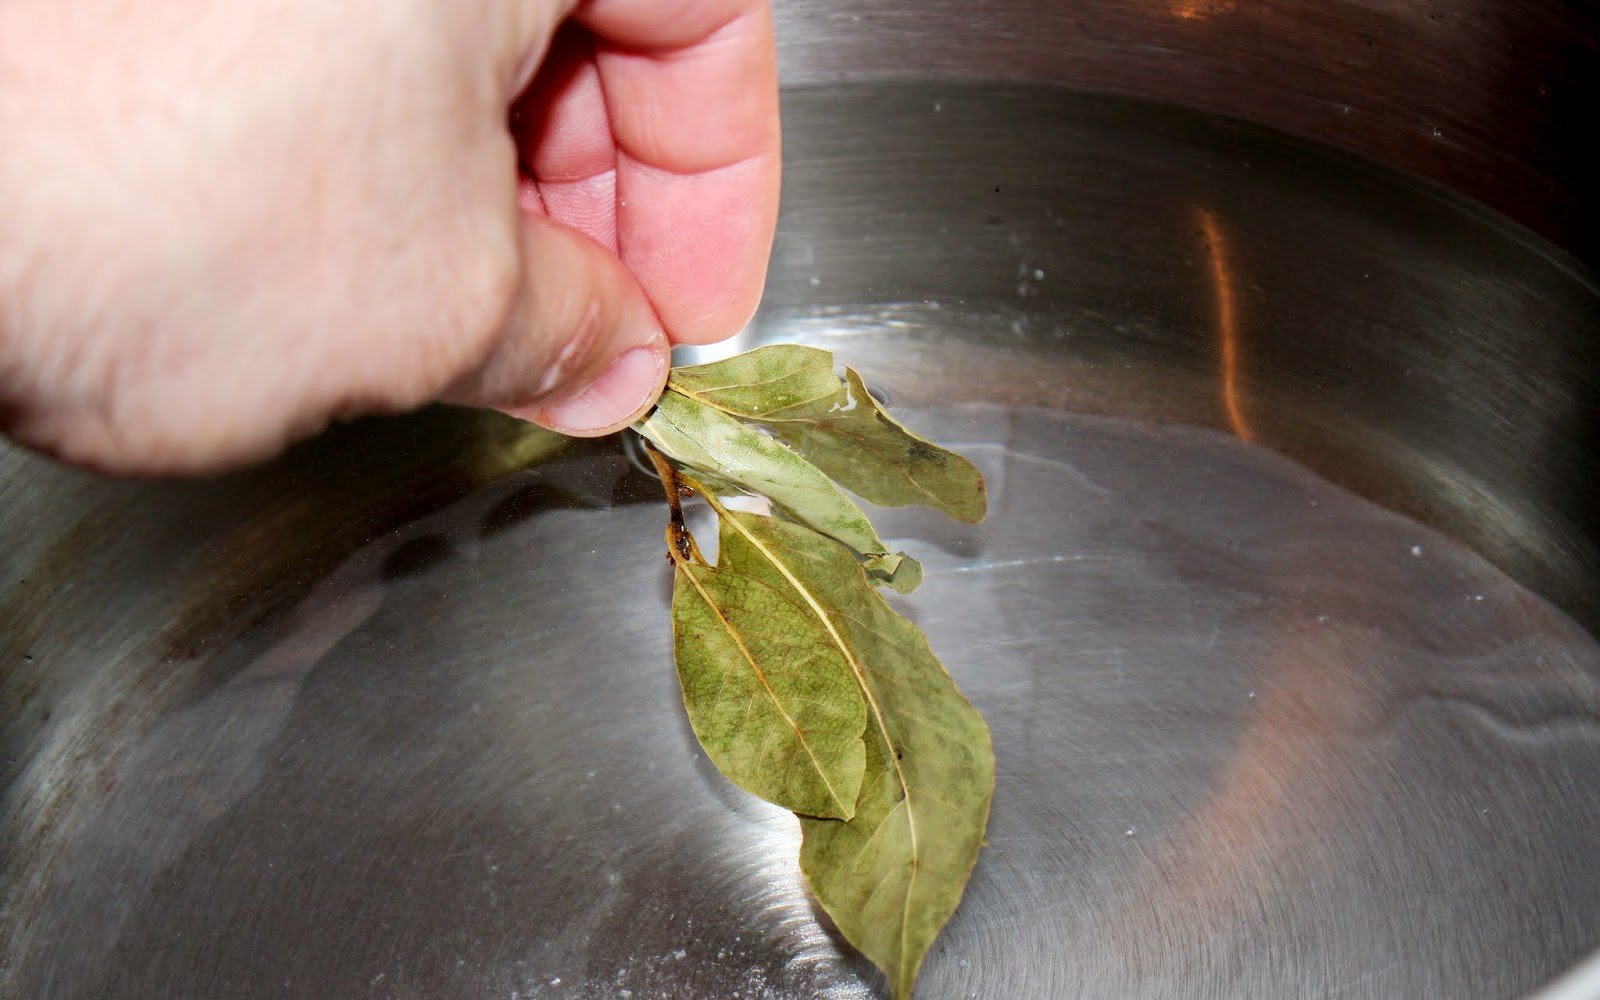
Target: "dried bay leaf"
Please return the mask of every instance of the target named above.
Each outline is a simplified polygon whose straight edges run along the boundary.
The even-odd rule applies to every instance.
[[[994,756],[987,726],[945,672],[919,628],[891,608],[874,585],[909,591],[921,580],[922,567],[904,554],[890,553],[839,484],[876,503],[929,505],[966,521],[981,518],[985,507],[981,474],[963,459],[910,433],[884,413],[852,369],[835,375],[831,353],[782,344],[709,365],[677,370],[655,411],[635,428],[656,447],[648,452],[662,477],[672,514],[667,540],[674,567],[674,651],[690,722],[710,757],[736,784],[799,813],[802,830],[801,867],[818,900],[848,941],[888,973],[896,1000],[909,999],[922,961],[959,903],[982,846],[994,785]],[[705,559],[685,524],[679,499],[695,492],[707,498],[719,520],[716,564]],[[717,498],[750,492],[771,500],[773,516],[730,510]]]
[[[689,469],[709,474],[704,478],[713,483],[730,483],[745,491],[766,497],[786,516],[838,540],[862,556],[870,571],[887,582],[898,578],[904,556],[891,550],[879,537],[864,513],[828,476],[780,442],[712,407],[670,390],[660,398],[657,407],[635,428],[668,458]],[[906,576],[920,579],[920,569]]]
[[[994,759],[987,726],[951,681],[918,628],[892,610],[869,584],[848,549],[806,527],[759,515],[728,510],[712,500],[720,519],[718,567],[747,569],[754,565],[771,586],[800,597],[812,615],[811,623],[797,625],[785,614],[795,642],[824,626],[828,651],[839,650],[864,702],[865,735],[862,761],[862,778],[853,816],[832,819],[802,814],[801,866],[819,901],[849,942],[888,973],[897,999],[909,996],[924,956],[959,903],[981,847],[994,787]],[[690,655],[678,631],[678,657]],[[680,573],[697,568],[679,559]]]
[[[924,570],[920,562],[903,553],[896,553],[896,559],[891,568],[886,568],[883,560],[866,560],[862,565],[871,583],[888,586],[900,594],[910,594],[920,586],[924,577]]]
[[[883,409],[853,368],[845,368],[845,398],[823,412],[818,405],[792,408],[774,416],[772,425],[781,439],[850,491],[879,506],[919,505],[935,509],[966,523],[979,523],[986,514],[986,491],[982,475],[971,462],[910,432]]]
[[[841,383],[834,370],[834,360],[831,352],[803,345],[779,344],[765,346],[719,361],[700,365],[674,368],[669,375],[669,383],[673,389],[737,416],[759,418],[780,411],[836,398]]]
[[[859,580],[860,573],[838,546],[821,545],[800,526],[734,513],[735,524],[785,563],[803,589],[833,596],[829,619],[851,654],[868,703],[866,775],[854,816],[848,822],[802,817],[801,866],[820,902],[849,941],[888,973],[896,997],[908,997],[926,952],[957,907],[980,851],[994,787],[994,758],[987,725],[953,684],[918,627],[893,611],[878,593]]]
[[[903,594],[912,593],[921,583],[925,572],[919,562],[902,552],[894,552],[884,556],[864,556],[857,552],[856,556],[873,585],[887,586]],[[692,472],[698,487],[718,497],[758,496],[753,491],[711,472],[700,468],[685,465]],[[797,523],[805,523],[799,518],[779,504],[771,504],[774,514]]]
[[[719,362],[673,370],[668,383],[675,391],[741,419],[767,426],[784,442],[835,481],[870,502],[882,506],[920,505],[936,509],[967,523],[981,522],[987,508],[983,476],[968,460],[914,434],[889,415],[867,389],[858,372],[847,367],[842,381],[835,373],[831,352],[795,345],[771,345]]]
[[[795,581],[725,520],[721,528],[716,567],[674,553],[675,574],[673,604],[674,652],[685,705],[696,736],[715,764],[730,780],[763,799],[805,815],[848,819],[854,814],[865,765],[866,706],[844,647],[812,610],[823,598],[802,592]]]

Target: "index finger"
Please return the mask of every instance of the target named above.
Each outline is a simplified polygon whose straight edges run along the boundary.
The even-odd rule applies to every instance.
[[[594,34],[604,100],[617,145],[616,181],[618,253],[648,294],[670,336],[678,343],[709,343],[733,334],[748,321],[761,297],[777,214],[780,166],[778,92],[771,9],[765,0],[591,0],[580,7],[575,17]]]

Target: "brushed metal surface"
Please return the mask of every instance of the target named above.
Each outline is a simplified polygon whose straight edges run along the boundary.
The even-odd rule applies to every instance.
[[[929,960],[920,997],[1520,996],[1557,977],[1600,943],[1600,657],[1594,488],[1600,299],[1589,276],[1562,253],[1442,192],[1310,145],[1193,113],[1028,87],[907,84],[802,89],[787,98],[787,200],[767,306],[742,344],[796,338],[840,350],[915,424],[970,451],[994,483],[993,516],[975,529],[904,511],[884,515],[884,531],[927,558],[929,583],[904,605],[992,724],[1001,765],[990,843],[964,906]],[[498,419],[441,411],[345,428],[260,471],[207,484],[108,484],[0,453],[0,655],[5,753],[0,978],[7,995],[55,997],[867,997],[879,982],[820,922],[796,875],[794,822],[729,787],[698,754],[674,698],[656,487],[609,442],[564,449]]]
[[[1232,115],[1352,149],[1464,191],[1594,263],[1600,259],[1600,147],[1584,138],[1600,98],[1600,4],[1590,0],[1088,0],[1054,4],[1037,0],[928,0],[906,5],[866,0],[782,0],[777,5],[781,69],[790,84],[898,77],[947,77],[1053,81],[1085,90],[1126,95]]]

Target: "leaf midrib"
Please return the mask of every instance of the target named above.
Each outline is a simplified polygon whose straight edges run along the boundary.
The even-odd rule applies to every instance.
[[[857,548],[850,543],[839,538],[838,532],[841,526],[837,524],[832,525],[831,530],[825,531],[819,526],[812,528],[867,556],[886,556],[890,554],[889,548],[878,538],[875,530],[863,512],[857,506],[856,511],[862,523],[851,530],[860,530],[864,536],[879,542],[878,546],[873,548]],[[669,389],[686,398],[736,419],[740,416],[739,412],[703,399],[696,395],[674,388]],[[650,420],[659,419],[661,423],[670,427],[683,438],[694,441],[693,434],[658,408],[652,414]],[[784,442],[772,438],[775,446],[788,450],[798,461],[810,464],[806,459]],[[711,474],[725,480],[731,476],[737,476],[741,470],[730,469],[727,475],[713,470],[706,470]],[[674,454],[677,461],[690,468],[699,468],[701,464]],[[830,483],[833,478],[818,470]],[[848,503],[849,499],[841,489],[840,494]],[[709,496],[709,492],[701,490],[702,494]],[[763,477],[769,484],[771,477]],[[757,488],[762,484],[756,483]],[[850,527],[847,523],[844,527]]]
[[[701,392],[670,384],[670,389],[701,404],[724,413],[737,419],[747,419],[765,423],[782,423],[807,425],[854,440],[862,447],[875,455],[881,454],[864,435],[847,430],[836,424],[828,423],[812,417],[785,417],[775,415],[780,411],[757,413],[744,412],[708,398]],[[906,482],[929,499],[933,509],[949,512],[954,511],[908,470],[893,462],[883,462],[884,466],[899,474]],[[781,409],[790,409],[826,398],[821,395],[787,405]]]
[[[738,648],[779,713],[794,732],[801,745],[805,750],[833,801],[839,806],[841,819],[848,820],[854,817],[855,809],[854,803],[845,802],[833,785],[800,726],[790,715],[773,689],[766,675],[734,627],[687,565],[677,559],[673,549],[678,570],[688,579],[695,590]]]
[[[913,890],[921,868],[920,848],[917,835],[916,818],[910,789],[896,745],[889,732],[881,706],[867,681],[865,670],[838,632],[827,613],[778,557],[735,518],[712,496],[702,493],[721,519],[728,522],[754,547],[764,555],[806,601],[843,654],[856,677],[887,751],[887,756],[902,791],[901,802],[905,805],[910,846],[911,864],[903,901],[900,929],[899,965],[904,966],[908,949],[909,919]]]
[[[790,372],[771,378],[745,382],[735,382],[702,387],[699,392],[711,392],[732,389],[758,388],[773,385],[796,376],[797,372]],[[676,379],[669,381],[669,385],[674,389],[687,395],[697,395],[696,391],[684,389]]]

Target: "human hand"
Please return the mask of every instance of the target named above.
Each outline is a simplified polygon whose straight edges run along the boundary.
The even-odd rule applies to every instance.
[[[715,342],[745,324],[759,299],[776,214],[779,143],[771,13],[764,0],[391,0],[380,5],[271,0],[248,3],[11,0],[0,7],[0,428],[21,442],[78,464],[130,474],[211,472],[265,457],[336,418],[408,409],[436,399],[496,407],[570,433],[598,435],[628,424],[660,394],[670,344]]]

